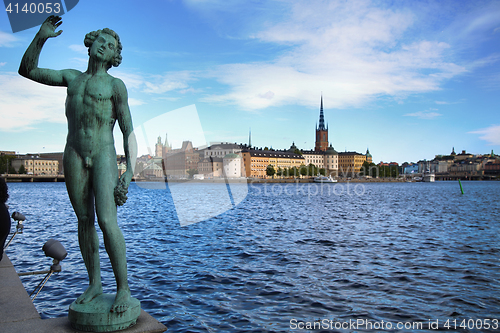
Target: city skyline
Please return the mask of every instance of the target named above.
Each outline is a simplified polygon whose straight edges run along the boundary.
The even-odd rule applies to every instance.
[[[454,151],[483,154],[500,149],[500,117],[498,113],[498,91],[500,87],[500,5],[499,1],[384,2],[360,1],[305,1],[256,3],[188,0],[167,2],[153,1],[145,5],[123,0],[118,8],[111,3],[81,2],[63,17],[62,36],[48,40],[42,51],[40,66],[55,69],[74,68],[85,71],[88,57],[82,40],[87,32],[108,27],[119,33],[123,46],[123,64],[110,70],[111,75],[121,78],[128,88],[130,107],[135,127],[139,128],[152,119],[194,104],[205,144],[212,142],[248,143],[248,130],[252,128],[252,145],[286,150],[293,142],[301,150],[314,149],[315,139],[313,129],[318,120],[321,96],[323,96],[324,116],[329,128],[329,141],[337,151],[356,151],[364,153],[368,147],[376,162],[414,162]],[[64,151],[67,130],[64,112],[65,89],[38,85],[16,74],[20,59],[39,27],[13,34],[4,11],[0,23],[0,149],[28,153]],[[169,131],[156,130],[147,134],[155,140]],[[115,134],[117,153],[122,151],[121,138]],[[174,136],[170,142],[179,146]]]

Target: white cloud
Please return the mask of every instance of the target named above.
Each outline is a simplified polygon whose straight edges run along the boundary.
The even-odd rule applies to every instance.
[[[0,47],[12,47],[15,42],[19,39],[12,34],[1,31],[0,32]]]
[[[0,67],[4,66],[8,63],[5,62],[0,62]]]
[[[500,145],[500,125],[490,125],[492,126],[486,128],[475,131],[468,132],[468,133],[473,134],[480,134],[479,138],[482,140],[486,141],[491,145]]]
[[[132,98],[128,98],[128,102],[129,106],[137,106],[146,104],[147,103],[143,101],[138,99]]]
[[[404,116],[407,116],[416,117],[420,119],[433,119],[442,115],[442,114],[433,111],[437,110],[435,109],[431,109],[428,111],[420,111],[418,112],[405,114]]]
[[[175,90],[186,89],[189,87],[188,82],[194,79],[188,71],[181,71],[179,72],[173,72],[167,73],[163,75],[156,75],[152,77],[148,81],[144,82],[145,86],[144,92],[148,93],[159,94]]]
[[[0,73],[0,130],[5,131],[21,131],[33,128],[37,124],[44,122],[65,123],[66,121],[64,110],[66,90],[60,87],[51,87],[31,81],[18,75],[17,73]]]
[[[83,45],[77,44],[73,44],[69,46],[70,49],[76,52],[84,55],[88,55],[88,48]]]
[[[369,1],[360,0],[344,2],[299,1],[292,4],[291,14],[288,19],[252,36],[266,43],[276,43],[288,47],[288,51],[267,63],[230,64],[220,66],[209,74],[232,88],[228,94],[205,96],[204,101],[237,104],[246,109],[253,110],[272,106],[295,103],[308,106],[316,106],[320,92],[329,100],[327,107],[340,107],[359,106],[380,95],[389,95],[396,98],[410,94],[439,90],[443,81],[465,72],[465,68],[445,60],[445,55],[451,46],[443,42],[422,40],[407,43],[404,33],[414,20],[409,12],[377,8]],[[268,92],[273,92],[273,97],[269,98]]]
[[[195,80],[194,75],[188,71],[168,72],[161,75],[145,75],[136,73],[132,73],[115,71],[113,75],[123,80],[128,90],[136,90],[151,94],[162,94],[175,90],[182,94],[189,92],[196,91],[189,86],[190,82]]]

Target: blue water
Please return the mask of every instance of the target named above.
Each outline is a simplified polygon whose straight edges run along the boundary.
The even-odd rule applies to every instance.
[[[143,309],[168,326],[170,332],[341,332],[364,331],[348,329],[301,330],[292,328],[291,322],[305,324],[325,320],[344,322],[359,320],[398,323],[438,321],[440,329],[446,320],[479,319],[500,319],[500,202],[500,182],[463,182],[465,194],[461,195],[458,182],[437,182],[433,183],[398,183],[350,184],[298,185],[294,184],[252,185],[246,198],[233,209],[205,221],[183,227],[179,225],[173,199],[168,189],[143,188],[132,183],[127,203],[119,209],[119,222],[127,243],[129,281],[133,296],[141,301]],[[43,256],[41,247],[49,238],[57,238],[70,253],[62,263],[62,272],[52,277],[34,303],[43,318],[66,316],[69,305],[86,288],[87,278],[78,247],[76,221],[63,183],[10,183],[10,212],[21,211],[27,218],[25,230],[6,251],[18,271],[49,269],[52,260]],[[101,245],[104,292],[114,292],[114,280],[105,251]],[[22,277],[28,293],[34,289],[41,277]],[[189,191],[209,194],[205,184],[187,184]],[[482,330],[473,327],[449,331],[478,332]],[[371,331],[413,332],[394,328],[390,330],[366,330]],[[206,207],[193,205],[193,211],[203,211]]]

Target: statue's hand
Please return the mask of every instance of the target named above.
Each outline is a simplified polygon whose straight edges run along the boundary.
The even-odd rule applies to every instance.
[[[130,183],[132,177],[130,175],[131,173],[127,170],[120,178],[118,184],[115,188],[114,193],[115,201],[116,205],[120,206],[124,204],[125,203],[127,199],[128,187]]]
[[[123,205],[126,201],[127,200],[128,186],[127,186],[121,182],[116,186],[116,187],[114,191],[114,196],[116,205],[119,206]]]
[[[39,31],[40,36],[43,38],[50,38],[59,36],[59,35],[64,31],[60,30],[56,32],[55,31],[62,23],[61,17],[52,15],[51,14],[44,22],[41,27]]]

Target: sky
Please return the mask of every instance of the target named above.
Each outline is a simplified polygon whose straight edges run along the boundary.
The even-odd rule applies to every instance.
[[[178,149],[183,140],[192,140],[199,148],[214,142],[248,143],[250,129],[252,146],[286,149],[294,142],[299,149],[313,150],[321,96],[323,100],[325,120],[329,129],[329,141],[337,151],[356,151],[364,154],[368,147],[375,162],[414,162],[450,153],[453,147],[457,153],[463,150],[473,154],[500,153],[500,1],[381,1],[359,0],[340,1],[224,0],[153,0],[144,2],[124,0],[120,2],[85,0],[62,16],[61,35],[46,42],[38,66],[53,69],[87,69],[88,55],[82,40],[87,32],[108,27],[118,32],[123,46],[121,66],[110,68],[109,74],[121,79],[127,87],[131,113],[139,143],[139,155],[153,151],[158,135]],[[60,152],[64,150],[67,128],[64,107],[66,92],[64,87],[50,87],[30,81],[17,74],[20,60],[40,26],[12,34],[6,11],[0,12],[0,150],[28,153]],[[117,153],[123,152],[121,136],[117,125],[115,131]]]

